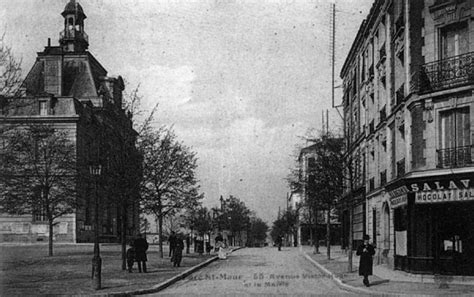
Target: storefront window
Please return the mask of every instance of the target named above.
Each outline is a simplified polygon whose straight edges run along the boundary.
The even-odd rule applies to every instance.
[[[451,237],[443,240],[442,243],[441,251],[441,255],[447,256],[451,256],[455,253],[462,253],[462,241],[460,236],[459,235],[455,235]]]

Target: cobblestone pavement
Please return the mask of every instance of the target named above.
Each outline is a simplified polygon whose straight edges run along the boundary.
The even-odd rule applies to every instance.
[[[324,275],[300,253],[297,248],[283,248],[280,252],[276,248],[268,247],[266,248],[248,248],[239,250],[229,255],[226,260],[219,260],[200,270],[161,292],[148,296],[174,295],[178,296],[185,295],[241,296],[258,295],[276,296],[283,295],[288,296],[315,295],[334,296],[349,295],[351,294],[338,288],[331,279]]]

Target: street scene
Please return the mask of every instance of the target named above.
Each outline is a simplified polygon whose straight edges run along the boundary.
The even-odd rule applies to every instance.
[[[331,296],[474,295],[474,32],[474,0],[270,0],[195,0],[0,0],[0,296],[81,295],[115,296],[208,295]]]
[[[241,249],[232,253],[226,260],[217,261],[157,294],[152,294],[148,296],[199,294],[216,296],[221,295],[284,295],[288,296],[307,295],[331,295],[336,296],[354,295],[337,287],[329,276],[325,275],[320,271],[300,253],[298,249],[288,247],[279,251],[274,248],[251,248]]]

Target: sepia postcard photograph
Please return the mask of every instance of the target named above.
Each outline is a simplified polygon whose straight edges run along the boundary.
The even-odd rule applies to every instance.
[[[0,0],[0,296],[417,296],[474,295],[474,0]]]

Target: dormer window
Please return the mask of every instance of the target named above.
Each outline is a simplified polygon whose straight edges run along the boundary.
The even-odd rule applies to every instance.
[[[41,116],[45,116],[48,115],[48,102],[44,100],[43,100],[39,102],[39,113]]]

